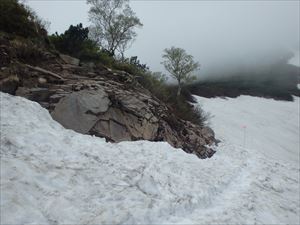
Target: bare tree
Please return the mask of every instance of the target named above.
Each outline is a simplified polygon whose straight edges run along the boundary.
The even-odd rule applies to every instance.
[[[117,49],[116,49],[119,54],[119,57],[122,62],[126,61],[125,60],[125,56],[124,54],[127,49],[130,48],[130,47],[134,41],[134,39],[130,40],[126,40],[120,43],[120,44]]]
[[[129,0],[87,0],[87,3],[91,5],[89,15],[90,21],[94,24],[91,28],[91,36],[104,48],[114,55],[117,50],[118,50],[122,56],[124,52],[128,46],[134,39],[136,36],[135,28],[143,26],[139,19],[132,10],[129,5]]]
[[[193,57],[193,56],[187,54],[185,50],[180,48],[171,47],[170,49],[165,49],[162,58],[166,60],[162,62],[162,63],[167,71],[171,74],[171,76],[177,80],[178,84],[177,96],[180,96],[181,92],[182,86],[185,83],[193,80],[197,78],[192,74],[192,73],[198,70],[199,70],[200,66],[198,62],[194,62]]]

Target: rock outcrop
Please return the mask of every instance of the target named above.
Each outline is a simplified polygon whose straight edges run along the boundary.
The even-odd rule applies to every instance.
[[[17,48],[7,43],[3,46],[0,39],[0,57],[6,57],[1,62],[1,70],[0,84],[3,91],[25,97],[37,102],[50,111],[53,118],[67,128],[85,134],[89,134],[103,137],[112,142],[143,140],[158,141],[165,141],[175,147],[180,148],[189,153],[193,153],[202,158],[212,157],[214,150],[209,147],[215,143],[213,131],[207,127],[202,127],[180,119],[175,116],[169,106],[159,100],[137,82],[134,76],[122,71],[115,71],[100,65],[79,63],[79,60],[63,55],[56,55],[49,52],[42,52],[39,60],[33,65],[22,61],[17,54],[11,54],[19,52]]]
[[[60,57],[65,63],[77,66],[79,66],[80,62],[80,60],[70,56],[63,54],[59,54]]]

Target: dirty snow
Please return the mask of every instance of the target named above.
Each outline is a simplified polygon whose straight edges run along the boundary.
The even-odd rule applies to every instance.
[[[217,148],[217,152],[213,158],[208,160],[201,160],[178,149],[174,149],[166,143],[153,143],[145,141],[110,144],[99,138],[79,134],[65,129],[53,120],[47,111],[35,103],[22,98],[0,93],[1,111],[1,224],[57,224],[173,224],[210,224],[214,223],[247,224],[259,223],[272,224],[299,224],[299,150],[299,118],[295,115],[298,113],[299,99],[294,102],[281,102],[244,96],[236,99],[209,99],[199,98],[200,104],[204,105],[205,110],[213,112],[214,116],[211,120],[217,136],[222,142]],[[246,142],[241,141],[243,129],[247,129]]]

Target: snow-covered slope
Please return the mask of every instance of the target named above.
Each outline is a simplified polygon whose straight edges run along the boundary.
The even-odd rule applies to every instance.
[[[221,140],[232,143],[236,146],[240,146],[249,149],[257,150],[267,158],[278,160],[297,165],[299,162],[300,153],[299,144],[300,126],[299,115],[299,97],[294,97],[294,102],[282,101],[277,101],[272,99],[258,98],[260,97],[241,96],[237,98],[217,98],[209,99],[195,96],[201,107],[206,111],[212,113],[212,127]]]
[[[218,117],[224,110],[225,104],[215,108],[216,112],[212,122],[217,134],[223,141],[214,157],[208,160],[201,160],[196,157],[175,149],[165,143],[153,143],[144,141],[128,143],[110,144],[99,138],[78,134],[64,128],[52,120],[50,115],[36,103],[20,98],[1,93],[1,224],[19,224],[24,223],[47,224],[104,224],[130,223],[141,224],[190,224],[235,223],[299,224],[299,167],[296,160],[271,158],[262,153],[262,149],[253,149],[246,143],[246,148],[240,145],[239,138],[233,136],[238,134],[233,125],[239,114],[228,116],[228,127],[223,128]],[[295,122],[283,123],[278,135],[282,138],[281,132],[286,132],[298,125],[289,126]],[[275,118],[280,119],[281,114],[276,117],[276,113],[283,109],[280,103],[277,108],[274,102]],[[294,102],[284,105],[293,111]],[[209,102],[215,100],[204,100],[210,110]],[[263,120],[269,116],[266,114],[259,119]],[[241,113],[238,107],[234,113]],[[290,142],[285,142],[286,146],[290,146]],[[295,119],[286,115],[291,120]]]
[[[300,67],[300,54],[299,49],[298,51],[294,51],[294,57],[289,60],[288,63],[296,66]]]

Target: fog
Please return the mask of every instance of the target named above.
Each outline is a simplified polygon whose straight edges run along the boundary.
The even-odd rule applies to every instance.
[[[142,63],[146,63],[154,71],[164,71],[163,67],[160,62],[163,49],[173,46],[184,48],[190,54],[202,65],[198,76],[203,77],[213,74],[221,74],[225,70],[229,71],[241,67],[254,67],[263,64],[268,64],[285,56],[288,51],[299,51],[299,19],[300,9],[299,1],[131,1],[131,6],[144,25],[143,28],[137,30],[138,35],[136,40],[126,53],[127,57],[137,55]],[[26,2],[41,16],[51,22],[50,32],[62,32],[67,29],[70,24],[75,24],[82,22],[85,26],[89,26],[88,15],[88,7],[84,1],[62,1],[32,0]]]

